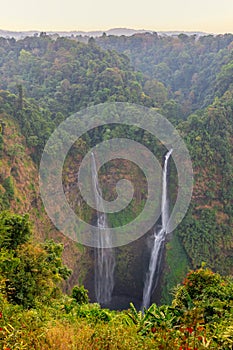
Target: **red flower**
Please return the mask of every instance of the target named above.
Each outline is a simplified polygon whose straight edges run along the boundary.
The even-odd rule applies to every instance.
[[[0,312],[0,318],[4,317],[3,316],[2,312]]]
[[[0,331],[3,331],[3,328],[0,328]]]
[[[193,332],[193,328],[191,327],[187,327],[186,330],[191,334]]]
[[[152,333],[155,333],[156,332],[156,328],[154,326],[151,330]]]

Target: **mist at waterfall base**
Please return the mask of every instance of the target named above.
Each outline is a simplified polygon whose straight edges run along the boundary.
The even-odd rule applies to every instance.
[[[128,294],[127,292],[119,294],[120,286],[116,284],[115,272],[117,260],[117,248],[101,248],[109,243],[111,238],[106,229],[108,226],[107,215],[105,214],[102,199],[102,192],[99,183],[95,157],[92,152],[91,166],[93,186],[96,204],[100,210],[97,213],[97,226],[100,231],[103,230],[103,234],[99,235],[99,248],[94,248],[94,272],[95,276],[94,280],[95,300],[103,307],[107,307],[111,309],[123,310],[129,307],[130,302],[133,302],[135,306],[139,311],[150,306],[153,293],[157,289],[161,275],[161,270],[166,238],[166,228],[169,218],[168,181],[168,171],[169,159],[173,151],[171,148],[165,155],[162,178],[161,216],[159,220],[160,224],[156,223],[152,234],[149,238],[150,246],[147,254],[147,258],[140,263],[148,265],[145,268],[146,272],[142,273],[142,290],[138,293],[137,297]],[[148,235],[141,239],[142,249],[144,249],[144,245],[148,242]],[[118,282],[119,285],[119,277]]]

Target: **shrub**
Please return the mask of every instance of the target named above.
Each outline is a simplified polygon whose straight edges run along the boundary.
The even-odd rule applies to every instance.
[[[72,291],[71,295],[73,299],[75,299],[78,304],[87,304],[89,301],[88,292],[84,287],[83,285],[79,286],[75,286],[72,290]]]

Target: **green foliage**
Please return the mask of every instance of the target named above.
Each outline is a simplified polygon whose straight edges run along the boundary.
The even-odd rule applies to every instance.
[[[29,241],[30,235],[30,226],[27,215],[23,216],[2,212],[0,218],[0,238],[1,242],[0,255],[0,277],[3,282],[2,289],[8,300],[14,303],[21,305],[25,308],[35,307],[37,300],[46,301],[52,298],[58,292],[57,283],[70,276],[70,271],[67,267],[63,265],[61,257],[62,251],[62,246],[51,241],[41,244],[34,244]]]
[[[10,304],[0,294],[0,337],[3,346],[12,349],[70,349],[70,346],[77,349],[89,348],[112,349],[162,349],[188,349],[192,350],[199,349],[232,349],[232,323],[233,319],[232,308],[232,293],[233,281],[229,278],[224,278],[203,267],[198,270],[190,272],[185,279],[182,286],[178,286],[175,293],[172,306],[165,305],[159,306],[153,304],[142,312],[136,310],[132,303],[128,311],[117,312],[103,309],[97,304],[85,304],[79,305],[75,303],[69,311],[64,313],[68,301],[65,295],[49,304],[37,304],[37,309],[25,310],[18,306]]]
[[[176,120],[181,119],[187,116],[194,110],[206,106],[212,102],[215,95],[222,96],[232,83],[232,50],[233,34],[228,34],[215,36],[209,35],[198,38],[194,35],[187,36],[181,35],[170,37],[160,36],[156,33],[117,37],[109,36],[97,38],[96,43],[105,49],[117,50],[118,52],[127,54],[130,57],[132,65],[138,70],[144,73],[146,77],[150,77],[147,84],[149,89],[151,79],[159,82],[163,84],[169,92],[171,97],[178,105],[177,113],[172,115]],[[158,95],[154,99],[160,103],[164,101],[164,95]],[[150,93],[146,86],[146,91]]]
[[[179,124],[179,128],[187,143],[193,162],[195,178],[193,201],[188,214],[178,229],[178,234],[181,238],[182,243],[191,262],[193,267],[199,267],[202,261],[206,261],[209,267],[214,268],[223,273],[229,273],[232,271],[230,253],[224,246],[229,246],[232,239],[232,201],[233,197],[232,186],[232,156],[233,152],[232,143],[232,133],[233,135],[232,122],[232,91],[230,88],[220,99],[216,98],[213,104],[207,108],[203,113],[199,112],[189,117],[187,121]]]
[[[18,246],[23,244],[27,242],[31,235],[31,231],[30,227],[29,216],[26,214],[22,216],[17,214],[13,214],[9,212],[5,211],[0,213],[0,245],[1,249],[4,248],[8,250],[15,250]]]
[[[231,349],[233,341],[232,326],[233,317],[232,308],[232,293],[233,283],[232,278],[225,278],[203,267],[198,270],[189,272],[184,281],[182,286],[177,286],[174,296],[172,306],[165,305],[159,306],[153,304],[143,312],[136,310],[132,303],[129,310],[120,312],[103,309],[97,304],[74,304],[68,312],[64,306],[74,301],[66,296],[62,296],[50,303],[37,303],[36,308],[27,310],[18,305],[11,304],[5,299],[4,295],[0,294],[0,341],[3,349],[19,349],[67,350],[71,348],[80,349],[108,349],[112,350],[145,349],[170,349],[178,350]]]
[[[166,252],[165,250],[166,258],[166,270],[163,277],[163,286],[161,302],[163,303],[170,304],[172,296],[171,293],[172,289],[182,280],[187,273],[190,266],[190,262],[189,262],[187,254],[183,246],[180,238],[178,235],[178,230],[175,230],[172,235],[170,239],[166,244]]]
[[[78,304],[87,304],[89,300],[88,296],[88,292],[84,287],[82,284],[81,286],[77,286],[73,287],[72,291],[71,296]]]
[[[51,117],[51,112],[49,112],[47,108],[41,108],[31,99],[30,101],[23,98],[23,104],[21,109],[17,108],[18,102],[18,98],[16,95],[12,94],[7,91],[0,90],[0,99],[1,103],[0,108],[0,113],[4,113],[7,116],[13,117],[15,121],[20,127],[22,134],[25,136],[27,144],[32,150],[32,155],[34,159],[38,162],[40,158],[40,155],[44,147],[45,143],[53,130],[54,130],[55,124]],[[20,157],[22,156],[22,151],[25,147],[25,145],[15,143],[11,147],[7,147],[8,154],[11,158]],[[0,134],[1,138],[3,136]]]
[[[11,200],[12,199],[14,198],[14,187],[13,178],[10,176],[5,179],[4,178],[3,184],[3,188],[4,186],[6,193],[5,191],[7,199]]]
[[[113,318],[114,312],[110,312],[110,311],[106,309],[102,309],[99,304],[95,303],[96,304],[84,304],[77,308],[77,317],[83,318],[88,320],[88,322],[96,324],[96,323],[101,322],[108,322]]]
[[[66,116],[72,112],[76,112],[87,105],[94,103],[100,103],[108,101],[119,101],[142,102],[146,99],[150,103],[154,102],[147,96],[142,94],[142,85],[139,77],[130,66],[128,58],[113,51],[103,51],[99,46],[89,43],[88,45],[64,38],[53,39],[43,36],[38,38],[27,38],[14,43],[8,42],[9,48],[3,41],[1,46],[4,52],[3,58],[0,64],[0,70],[4,77],[4,82],[1,87],[6,90],[10,90],[18,95],[17,102],[17,113],[19,117],[27,111],[27,107],[23,98],[23,90],[25,95],[36,99],[42,105],[49,109],[53,114],[51,119],[55,119],[57,113],[62,113]],[[9,68],[9,58],[13,52],[14,59]],[[12,85],[16,82],[19,82],[16,86]]]
[[[46,261],[47,267],[50,271],[52,274],[54,281],[61,281],[61,279],[66,279],[70,276],[71,272],[71,270],[69,269],[63,264],[62,259],[63,245],[61,244],[56,243],[52,240],[47,240],[42,246],[46,253]]]
[[[191,299],[196,301],[200,301],[203,303],[212,301],[216,299],[223,301],[228,302],[233,300],[233,280],[230,278],[225,278],[221,277],[218,273],[213,273],[210,269],[201,267],[203,268],[197,269],[199,270],[189,272],[183,282],[184,287],[188,294]]]
[[[230,349],[232,343],[231,328],[231,323],[233,319],[232,307],[233,305],[233,282],[232,278],[224,278],[218,274],[214,273],[209,269],[203,267],[197,270],[189,272],[183,282],[183,286],[177,286],[174,292],[174,297],[172,302],[172,306],[163,305],[159,307],[154,304],[147,310],[144,310],[144,314],[137,312],[133,305],[131,305],[129,316],[138,327],[141,334],[146,335],[153,333],[159,333],[164,329],[171,329],[175,336],[175,330],[179,328],[179,345],[184,339],[186,345],[192,346],[190,349],[201,347],[211,343],[212,348],[220,348],[223,344]],[[169,338],[167,334],[164,348],[169,345]],[[210,334],[205,333],[205,341],[204,344],[202,335],[204,330]],[[226,327],[227,331],[223,332],[223,323]],[[182,333],[187,336],[182,340]],[[206,340],[209,337],[209,343]]]
[[[10,208],[10,203],[14,198],[15,189],[14,184],[13,177],[11,176],[7,176],[9,177],[4,178],[2,182],[2,189],[4,189],[4,191],[0,190],[0,208],[1,210],[5,210]]]

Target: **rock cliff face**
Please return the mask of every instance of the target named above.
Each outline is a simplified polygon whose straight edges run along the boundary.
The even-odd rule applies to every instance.
[[[108,307],[127,307],[130,301],[134,300],[139,307],[140,305],[142,294],[144,275],[146,272],[146,260],[148,260],[148,249],[145,236],[132,243],[125,246],[114,248],[116,260],[116,266],[114,274],[114,282],[113,299]],[[111,227],[124,224],[131,221],[142,210],[142,204],[146,198],[146,182],[143,174],[137,166],[128,161],[115,159],[109,163],[105,169],[100,169],[99,180],[103,194],[104,200],[113,200],[116,196],[116,185],[119,180],[126,179],[130,181],[134,186],[134,197],[129,207],[118,214],[108,214],[108,222]],[[79,166],[81,160],[72,150],[66,160],[64,172],[64,188],[69,202],[74,211],[82,218],[96,225],[97,220],[96,215],[96,211],[85,204],[77,186],[77,177]],[[95,255],[94,248],[86,248],[89,263],[86,263],[87,268],[84,283],[89,292],[90,297],[92,301],[96,300],[94,289],[94,266],[95,262],[94,255]]]

